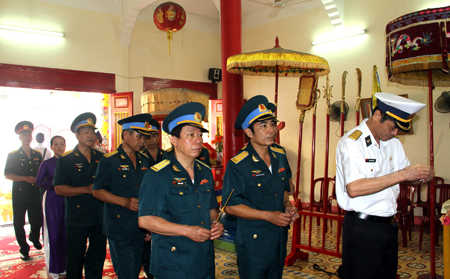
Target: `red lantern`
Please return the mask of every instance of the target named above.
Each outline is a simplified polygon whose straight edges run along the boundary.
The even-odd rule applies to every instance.
[[[173,37],[173,32],[175,32],[182,29],[186,22],[186,15],[185,11],[182,6],[176,3],[170,1],[161,4],[155,9],[153,17],[156,26],[161,30],[167,32],[167,37],[169,41],[169,55],[170,53],[170,41]]]

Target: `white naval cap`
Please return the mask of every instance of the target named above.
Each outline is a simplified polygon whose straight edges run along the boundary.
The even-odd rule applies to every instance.
[[[373,100],[373,107],[378,107],[382,111],[386,113],[393,118],[396,125],[400,130],[407,132],[411,129],[411,121],[413,116],[420,110],[425,107],[425,104],[396,95],[389,93],[378,92],[374,94]]]

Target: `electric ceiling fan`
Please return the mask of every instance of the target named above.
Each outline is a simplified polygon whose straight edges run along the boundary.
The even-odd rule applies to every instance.
[[[269,15],[269,18],[275,18],[278,14],[284,7],[289,6],[300,4],[306,2],[311,1],[313,0],[275,0],[271,3],[269,1],[255,0],[248,0],[248,1],[271,7],[271,11]]]

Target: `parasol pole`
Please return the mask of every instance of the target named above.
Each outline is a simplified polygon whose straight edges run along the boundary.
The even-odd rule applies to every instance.
[[[301,162],[300,164],[301,158],[302,138],[303,130],[303,126],[305,115],[305,110],[301,110],[300,112],[299,123],[299,138],[298,151],[297,166],[301,166]],[[299,183],[300,174],[298,172],[300,172],[300,167],[298,167],[297,176],[296,177],[296,181],[295,198],[298,199],[298,195],[300,194]],[[294,205],[298,208],[299,208],[296,204]]]
[[[435,192],[434,177],[430,183],[430,197],[429,201],[430,205],[430,237],[431,259],[431,278],[436,278],[435,261],[435,224],[434,220],[435,208]],[[428,77],[429,99],[429,126],[430,148],[430,166],[434,168],[434,146],[433,129],[434,131],[433,122],[433,98],[432,94],[433,92],[432,75],[432,71],[430,68],[428,71]]]
[[[323,190],[322,188],[323,194],[323,213],[326,214],[327,212],[328,195],[329,185],[328,175],[329,155],[329,145],[330,123],[330,100],[332,96],[332,87],[329,86],[329,76],[327,75],[326,83],[326,87],[324,87],[324,97],[326,100],[326,135],[325,144],[326,142],[325,151],[325,156],[324,181]],[[322,248],[326,247],[325,246],[325,235],[323,232],[322,237]],[[325,232],[326,229],[327,221],[324,217],[323,222],[323,226]],[[343,76],[343,82],[345,78],[346,70]],[[342,116],[343,114],[341,112],[341,120],[343,125]],[[344,116],[345,118],[345,113]]]
[[[347,70],[346,72],[345,70],[342,76],[342,93],[341,102],[340,115],[341,133],[341,138],[344,134],[344,130],[345,114],[345,92],[346,78],[348,74]]]
[[[361,96],[362,78],[362,73],[360,69],[358,68],[356,68],[357,74],[357,86],[358,84],[357,90],[356,109],[356,125],[357,127],[360,123],[360,102]]]

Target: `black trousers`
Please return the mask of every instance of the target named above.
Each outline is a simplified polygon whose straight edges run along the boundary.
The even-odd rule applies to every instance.
[[[149,240],[151,241],[145,241],[143,250],[142,261],[143,270],[149,274],[150,274],[149,270],[150,266],[151,252],[151,242],[153,241]]]
[[[24,227],[25,223],[25,215],[28,210],[28,218],[30,225],[30,230],[29,239],[34,243],[39,241],[40,235],[40,231],[42,224],[42,205],[41,201],[29,202],[24,202],[13,199],[12,208],[13,206],[13,222],[15,233],[16,239],[20,247],[20,253],[25,255],[29,253],[30,247],[26,240],[26,235]]]
[[[346,214],[344,218],[343,230],[342,265],[343,279],[396,279],[398,264],[398,224],[378,223],[360,219]]]
[[[66,227],[66,279],[81,279],[82,275],[83,265],[84,265],[86,279],[102,279],[103,267],[106,255],[106,238],[102,233],[102,225],[90,227]],[[89,238],[89,246],[86,252],[87,241]]]

